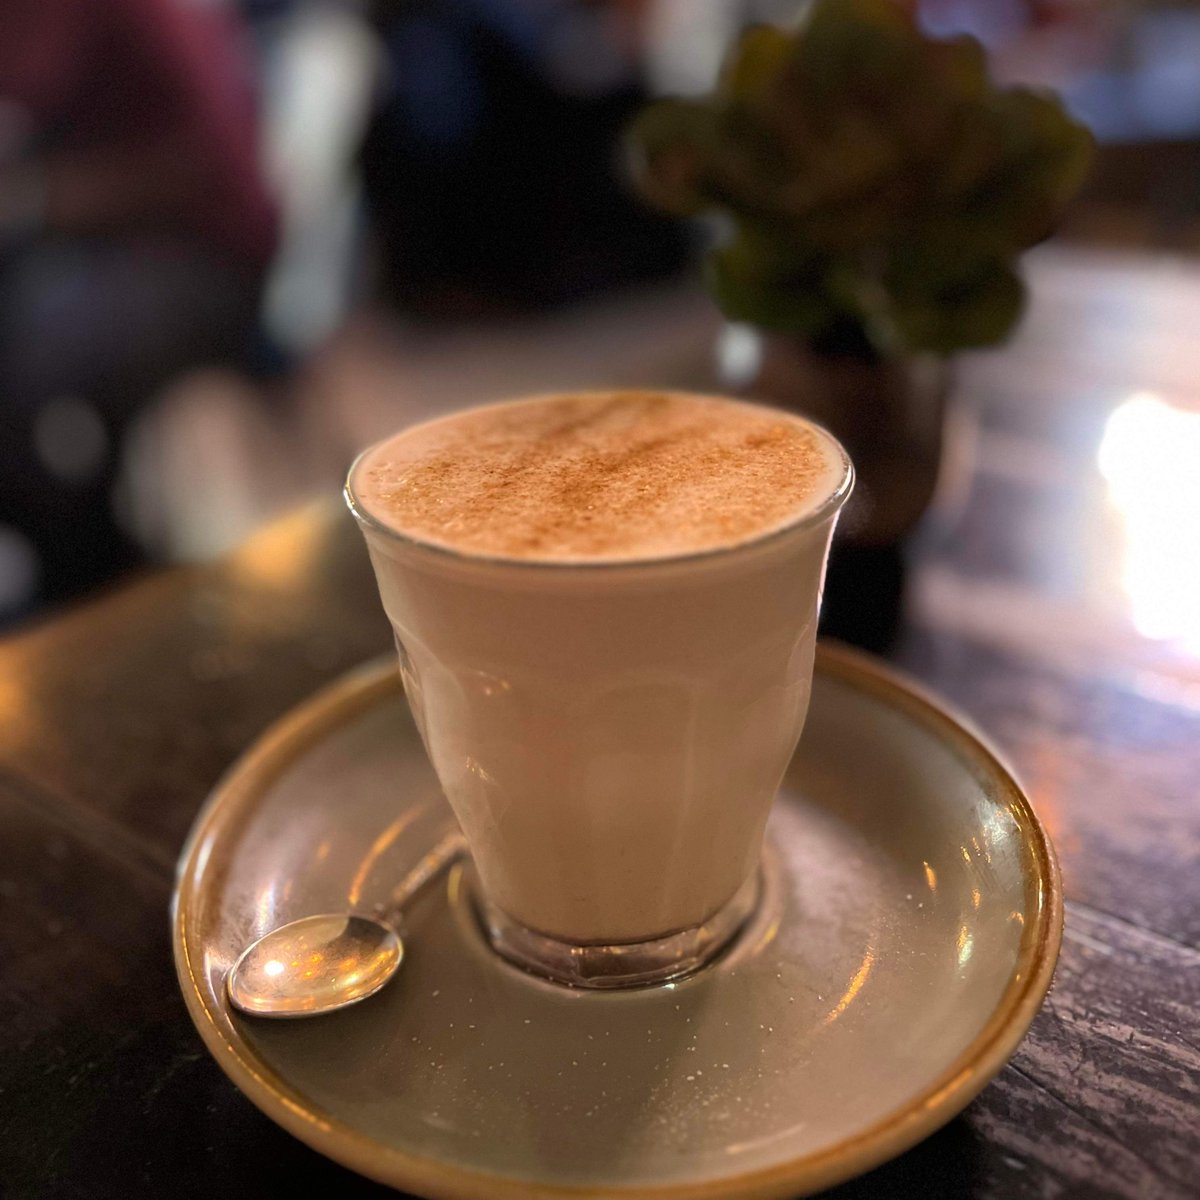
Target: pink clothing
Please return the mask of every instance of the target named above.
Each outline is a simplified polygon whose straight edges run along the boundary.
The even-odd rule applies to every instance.
[[[33,151],[94,152],[149,144],[175,147],[180,162],[198,167],[203,184],[182,191],[165,217],[171,228],[201,241],[219,255],[251,269],[262,266],[273,251],[277,217],[260,172],[249,58],[236,17],[215,0],[0,0],[0,99],[21,107],[33,122]]]

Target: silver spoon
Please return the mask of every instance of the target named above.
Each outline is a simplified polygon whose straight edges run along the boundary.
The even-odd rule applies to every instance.
[[[263,935],[243,952],[226,976],[226,988],[231,1005],[247,1015],[274,1017],[317,1016],[344,1008],[376,993],[395,975],[403,960],[404,946],[396,925],[401,907],[464,853],[466,840],[455,830],[433,847],[403,880],[393,895],[390,912],[397,920],[376,919],[348,914],[319,914],[291,921]]]

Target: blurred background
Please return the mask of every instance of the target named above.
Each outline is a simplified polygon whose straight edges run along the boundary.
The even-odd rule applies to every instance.
[[[10,630],[151,564],[193,561],[224,552],[271,516],[312,496],[334,494],[355,451],[408,422],[448,408],[536,389],[658,382],[711,388],[722,320],[697,281],[701,233],[644,207],[626,182],[621,132],[648,98],[707,91],[726,48],[747,22],[792,20],[803,4],[766,0],[0,0],[0,626]],[[1038,266],[1071,245],[1088,247],[1117,269],[1134,254],[1179,264],[1200,255],[1200,3],[1081,0],[926,0],[911,6],[932,33],[970,32],[983,41],[998,79],[1051,85],[1095,134],[1100,148],[1083,195],[1053,242],[1030,255],[1033,310],[1014,346],[973,358],[962,370],[984,389],[1002,375],[1005,354],[1036,354],[1038,312],[1054,308],[1059,336],[1080,337],[1075,428],[1094,475],[1095,557],[1071,583],[1103,621],[1136,625],[1144,636],[1200,640],[1200,580],[1163,606],[1162,572],[1179,570],[1174,536],[1140,484],[1147,457],[1175,454],[1183,480],[1198,449],[1194,332],[1200,328],[1200,295],[1183,274],[1170,313],[1094,312],[1072,324],[1070,306],[1086,303],[1089,260],[1071,260],[1041,292]],[[1159,319],[1180,330],[1178,358],[1150,365],[1154,394],[1087,395],[1087,359]],[[1000,432],[984,447],[983,464],[1000,477],[1063,465],[1031,461]],[[1108,552],[1140,520],[1152,529],[1140,586]],[[960,621],[984,619],[934,571],[916,602],[957,606]]]

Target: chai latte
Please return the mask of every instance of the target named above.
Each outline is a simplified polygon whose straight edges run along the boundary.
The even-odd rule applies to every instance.
[[[732,400],[676,393],[632,391],[553,395],[465,411],[403,431],[361,456],[346,491],[363,528],[399,650],[405,686],[434,767],[467,837],[487,901],[529,930],[575,944],[643,942],[706,923],[732,899],[754,874],[770,803],[801,731],[809,698],[820,589],[830,535],[853,474],[842,450],[824,431],[786,413]]]

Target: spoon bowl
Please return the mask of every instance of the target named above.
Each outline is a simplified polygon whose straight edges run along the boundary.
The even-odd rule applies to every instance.
[[[314,914],[287,923],[265,934],[244,950],[226,976],[226,990],[232,1007],[251,1016],[291,1018],[323,1015],[350,1006],[376,993],[396,974],[404,958],[404,945],[396,928],[390,921],[345,913]],[[463,836],[455,830],[446,834],[411,870],[393,894],[390,913],[398,923],[402,906],[456,860],[466,850]]]
[[[229,974],[227,986],[231,1003],[242,1012],[260,1016],[299,1017],[335,1011],[371,996],[389,981],[403,961],[403,941],[393,928],[365,917],[341,914],[318,914],[293,921],[263,936],[243,952]]]

